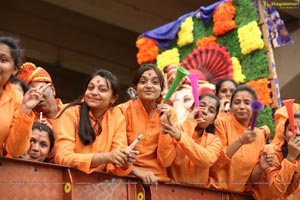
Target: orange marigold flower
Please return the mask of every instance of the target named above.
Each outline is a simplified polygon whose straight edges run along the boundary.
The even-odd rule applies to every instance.
[[[137,60],[139,64],[150,62],[154,61],[156,58],[159,52],[159,49],[156,43],[156,41],[150,38],[141,38],[136,41],[136,46],[139,50],[139,52],[137,54]]]
[[[245,84],[248,85],[253,88],[256,92],[258,96],[258,100],[262,102],[265,106],[271,104],[272,102],[271,95],[271,90],[268,85],[269,85],[269,80],[265,78],[260,78],[262,79],[254,80],[250,81]]]
[[[214,46],[217,45],[216,37],[212,36],[207,36],[209,37],[204,37],[202,38],[197,40],[197,48],[206,47],[210,45]]]

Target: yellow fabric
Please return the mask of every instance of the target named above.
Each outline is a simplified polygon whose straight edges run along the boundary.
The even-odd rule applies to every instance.
[[[0,151],[0,155],[2,155],[3,151],[2,147],[4,146],[7,152],[14,157],[18,157],[24,153],[28,149],[30,142],[31,131],[34,117],[32,111],[29,116],[24,113],[21,108],[22,99],[22,95],[13,89],[10,83],[7,83],[5,86],[3,91],[0,97],[0,109],[2,117],[1,116],[0,135],[0,144],[1,146]]]
[[[101,165],[95,168],[90,167],[93,156],[97,153],[105,152],[109,152],[115,149],[123,149],[127,147],[126,130],[125,118],[119,110],[111,109],[107,110],[100,122],[102,126],[102,131],[100,135],[96,136],[96,139],[93,144],[85,145],[81,142],[78,132],[79,112],[79,106],[72,106],[65,111],[61,116],[54,121],[53,128],[56,138],[54,150],[55,163],[75,167],[86,173],[91,173],[94,171],[101,171],[106,170],[120,176],[127,175],[131,172],[131,168],[126,169],[124,170],[116,167],[110,163],[106,165]],[[92,126],[95,127],[95,132],[97,132],[97,127],[95,119],[90,112],[89,116],[92,122]]]
[[[158,156],[161,163],[166,163],[165,167],[170,167],[168,170],[170,176],[174,181],[179,182],[183,182],[204,187],[208,187],[209,173],[209,169],[217,160],[220,154],[222,147],[220,139],[215,135],[204,132],[202,136],[196,139],[197,132],[194,131],[196,126],[198,122],[188,117],[180,129],[182,130],[181,137],[179,141],[172,139],[169,135],[165,135],[161,134],[159,140]],[[173,148],[169,148],[170,144]]]
[[[252,143],[241,146],[231,159],[226,155],[226,147],[242,135],[246,128],[241,125],[235,118],[232,114],[228,114],[226,118],[219,118],[215,121],[216,129],[216,135],[220,137],[221,140],[224,147],[218,160],[210,169],[210,183],[211,187],[221,189],[226,189],[235,191],[239,192],[243,192],[246,184],[250,176],[252,171],[256,165],[259,161],[259,157],[262,151],[263,151],[265,139],[262,130],[257,128],[253,129],[257,132],[257,139]]]
[[[139,134],[142,134],[143,136],[140,142],[136,145],[134,149],[140,152],[135,163],[134,162],[134,167],[145,171],[149,171],[153,172],[158,179],[163,180],[170,180],[167,176],[166,170],[163,166],[158,163],[157,156],[157,151],[159,134],[162,132],[161,122],[157,111],[153,112],[149,117],[139,98],[136,100],[131,100],[125,103],[118,105],[118,107],[122,112],[125,116],[126,120],[126,130],[127,134],[128,144],[130,144],[137,138]]]
[[[285,160],[281,151],[281,147],[282,143],[273,145],[274,161],[274,166],[266,169],[259,181],[251,187],[251,192],[255,199],[264,200],[272,200],[287,199],[289,195],[294,196],[290,194],[295,192],[299,188],[300,178],[300,162],[296,160],[296,163],[291,163],[286,158]]]

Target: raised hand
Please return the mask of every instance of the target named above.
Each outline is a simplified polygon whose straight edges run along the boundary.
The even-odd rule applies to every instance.
[[[247,144],[249,144],[255,141],[257,136],[257,133],[253,130],[248,129],[240,136],[240,140],[242,144],[242,145]]]
[[[22,109],[24,113],[29,114],[32,109],[38,105],[42,98],[43,94],[48,87],[51,86],[51,83],[49,83],[45,85],[41,85],[37,87],[31,88],[24,94],[22,102]]]
[[[274,164],[274,155],[273,153],[269,153],[263,152],[260,158],[260,166],[263,170],[267,168],[272,167]]]
[[[294,135],[289,139],[288,146],[288,152],[287,159],[291,162],[292,162],[297,159],[300,153],[300,137],[295,135]]]

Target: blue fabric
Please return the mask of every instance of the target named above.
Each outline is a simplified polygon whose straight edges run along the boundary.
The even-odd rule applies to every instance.
[[[178,18],[177,20],[164,25],[157,28],[144,33],[143,32],[143,37],[146,37],[154,39],[161,48],[163,48],[167,49],[170,45],[170,41],[175,39],[177,37],[177,33],[180,28],[181,24],[186,18],[191,16],[192,17],[194,16],[195,12],[190,12]]]
[[[266,6],[264,6],[265,11],[266,15],[265,17],[266,19],[266,23],[268,28],[269,34],[269,40],[273,48],[282,46],[288,43],[294,43],[285,27],[284,21],[281,19],[279,14],[277,10],[271,4],[271,0],[267,0],[266,2]]]
[[[196,12],[191,12],[184,15],[178,18],[177,20],[164,25],[152,30],[146,32],[141,35],[144,37],[155,39],[159,47],[166,49],[168,49],[170,45],[171,40],[175,40],[177,36],[177,32],[179,31],[181,24],[187,17],[191,17],[195,16],[203,21],[204,25],[206,25],[213,15],[215,9],[219,4],[228,1],[226,0],[222,0],[215,3],[205,7],[201,6]]]
[[[203,24],[206,25],[213,15],[215,10],[218,5],[222,3],[228,1],[226,0],[223,0],[216,2],[210,5],[205,7],[203,6],[200,7],[196,12],[196,16],[197,18],[202,20]]]

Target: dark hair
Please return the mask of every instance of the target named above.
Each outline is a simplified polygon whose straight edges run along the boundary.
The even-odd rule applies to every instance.
[[[164,77],[160,69],[155,66],[156,65],[149,63],[151,64],[146,64],[142,66],[139,68],[134,76],[133,81],[132,79],[132,84],[135,89],[137,85],[138,84],[141,77],[144,72],[150,70],[154,70],[156,73],[160,82],[161,91],[163,91],[164,87],[165,84],[163,83],[165,82]]]
[[[32,131],[36,129],[38,130],[47,132],[50,143],[50,146],[48,154],[50,153],[54,145],[55,140],[54,137],[53,131],[48,125],[38,122],[34,122],[32,127]],[[47,158],[43,161],[47,162],[48,160],[48,158]]]
[[[22,64],[22,52],[19,46],[19,41],[17,39],[10,37],[0,37],[0,44],[4,44],[8,46],[9,46],[11,55],[13,59],[14,63],[14,66],[18,68],[16,69],[20,69],[20,67]]]
[[[220,101],[218,97],[216,95],[208,93],[205,93],[199,96],[199,101],[205,97],[209,97],[216,100],[216,113],[217,111],[215,118],[216,120],[216,116],[217,117],[220,106]],[[210,124],[205,130],[207,133],[211,133],[214,134],[215,132],[215,127],[214,123]]]
[[[87,89],[88,85],[92,79],[96,76],[100,76],[104,78],[106,81],[107,86],[109,87],[109,83],[110,81],[113,96],[118,96],[119,92],[119,82],[116,76],[113,75],[110,71],[103,69],[99,69],[89,77],[84,86],[83,90],[83,94],[78,98],[65,107],[56,118],[60,117],[65,110],[71,106],[80,105],[80,114],[78,126],[78,131],[80,139],[84,145],[88,145],[94,142],[96,138],[96,134],[90,120],[89,115],[89,111],[90,109],[86,103],[82,101],[84,94]],[[98,127],[98,131],[97,135],[101,134],[102,128],[101,124],[97,121]]]
[[[244,91],[248,91],[252,96],[253,100],[257,100],[257,95],[255,91],[256,90],[253,90],[250,86],[246,85],[239,85],[234,91],[231,97],[230,103],[232,106],[232,102],[235,96],[238,92]]]
[[[281,150],[284,158],[286,158],[288,154],[288,142],[285,138],[284,140],[284,144],[281,146]],[[284,134],[285,134],[287,127],[288,126],[290,122],[289,119],[287,119],[284,125]],[[295,115],[294,113],[294,118],[300,118],[300,116],[297,112]]]
[[[22,89],[23,93],[25,94],[29,89],[25,82],[18,78],[19,77],[14,76],[10,78],[10,82],[14,84],[19,84]]]
[[[216,84],[215,87],[216,85],[216,95],[219,96],[219,94],[221,87],[224,82],[232,82],[235,86],[236,89],[238,85],[237,82],[232,79],[228,78],[224,78],[226,79],[219,80]]]

